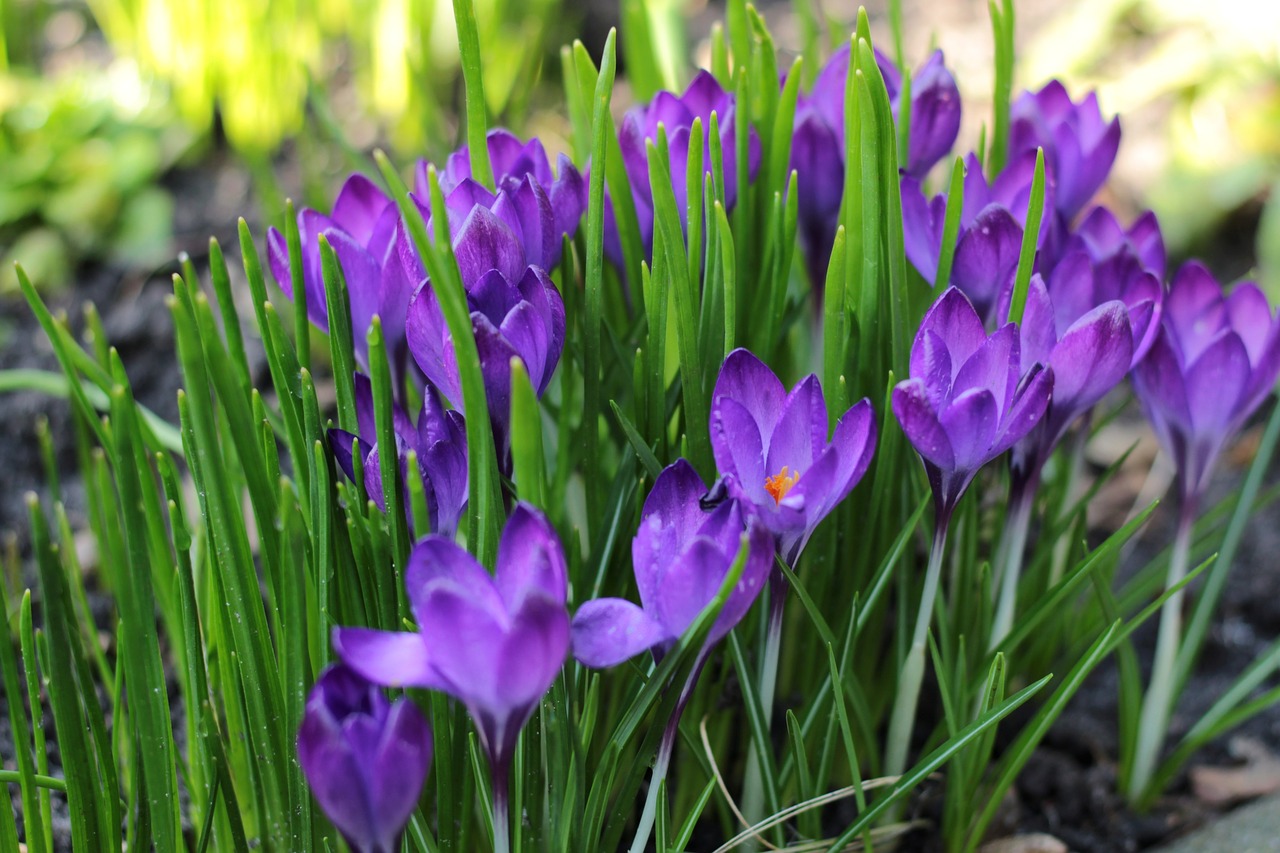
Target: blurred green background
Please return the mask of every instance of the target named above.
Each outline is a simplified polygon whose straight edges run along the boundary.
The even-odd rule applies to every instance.
[[[374,146],[386,146],[401,163],[423,155],[439,159],[460,141],[461,82],[451,2],[445,0],[0,0],[0,293],[12,286],[12,261],[19,258],[43,287],[68,286],[82,263],[108,263],[136,269],[165,264],[180,247],[174,224],[192,204],[204,205],[205,220],[187,214],[185,228],[208,229],[238,214],[275,221],[286,195],[323,209],[336,182]],[[1108,200],[1123,212],[1152,206],[1160,216],[1172,253],[1205,255],[1227,277],[1259,272],[1275,297],[1280,295],[1280,202],[1267,202],[1280,179],[1280,4],[1230,0],[1206,4],[1184,0],[1019,0],[1019,85],[1037,86],[1055,75],[1077,91],[1098,87],[1105,111],[1123,113],[1124,141]],[[664,63],[657,80],[635,80],[639,97],[660,84],[683,84],[694,62],[707,61],[707,34],[724,9],[703,0],[476,0],[490,122],[545,136],[551,148],[566,148],[559,84],[559,47],[579,37],[593,50],[610,26],[622,20],[623,51],[644,23]],[[908,51],[916,61],[934,44],[944,49],[965,95],[968,144],[989,111],[991,40],[985,0],[902,0]],[[761,5],[783,49],[799,50],[806,19],[822,23],[822,44],[843,38],[857,8],[844,0],[798,0],[806,15],[781,0]],[[209,207],[201,196],[210,183],[190,177],[215,168],[238,171],[242,190]],[[884,1],[867,4],[875,22],[884,25]]]

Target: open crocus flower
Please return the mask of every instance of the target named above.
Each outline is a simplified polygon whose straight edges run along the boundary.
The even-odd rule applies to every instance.
[[[1207,269],[1195,262],[1186,263],[1175,275],[1165,299],[1162,324],[1151,350],[1135,369],[1132,383],[1164,449],[1172,455],[1181,479],[1184,502],[1192,506],[1204,490],[1220,450],[1273,390],[1280,367],[1280,325],[1261,290],[1251,282],[1239,284],[1228,297]]]
[[[714,458],[732,494],[753,506],[765,525],[779,537],[779,551],[787,563],[793,567],[818,524],[847,496],[866,471],[876,444],[876,427],[870,402],[864,398],[842,415],[828,441],[828,414],[821,386],[815,375],[809,375],[788,392],[772,371],[748,350],[737,348],[725,360],[713,391],[710,429]]]
[[[400,833],[415,809],[431,761],[433,745],[431,730],[416,707],[405,697],[390,703],[380,689],[347,667],[338,664],[324,671],[309,694],[297,740],[298,760],[317,801],[355,853],[391,853],[400,849]]]
[[[472,177],[469,148],[464,147],[450,155],[439,179],[451,222],[463,223],[475,205],[491,210],[515,234],[523,249],[526,263],[550,271],[559,264],[563,236],[574,237],[586,206],[586,186],[582,176],[565,155],[560,155],[554,176],[543,144],[536,137],[525,143],[505,129],[493,129],[487,135],[487,146],[496,189],[492,193]],[[415,193],[420,200],[429,198],[427,163],[420,160],[416,172]]]
[[[1055,300],[1038,274],[1032,276],[1020,330],[1020,372],[1025,375],[1040,365],[1049,366],[1053,377],[1052,397],[1045,415],[1038,425],[1014,446],[1013,467],[1015,477],[1034,480],[1039,470],[1070,425],[1123,380],[1130,369],[1133,356],[1134,341],[1128,305],[1119,300],[1108,300],[1078,315],[1076,305]],[[1006,294],[998,311],[1007,317],[1010,294]]]
[[[892,392],[893,412],[923,462],[933,491],[939,526],[943,526],[978,470],[1022,439],[1044,416],[1052,393],[1052,372],[1039,364],[1022,374],[1018,326],[1009,322],[988,337],[973,305],[959,290],[950,287],[926,314],[913,343],[910,359],[910,378],[898,384]]]
[[[328,315],[318,238],[323,235],[332,246],[343,271],[348,290],[356,357],[367,366],[366,332],[375,313],[380,317],[390,360],[398,375],[405,363],[404,316],[413,287],[399,262],[395,248],[399,217],[396,206],[372,181],[360,174],[352,174],[344,184],[329,216],[305,207],[297,216],[302,252],[302,276],[306,293],[308,317],[318,328],[328,331]],[[268,262],[274,277],[284,292],[292,299],[292,284],[287,243],[283,234],[273,227],[268,230]]]
[[[417,454],[418,472],[424,488],[432,532],[451,537],[455,535],[468,498],[467,450],[464,419],[458,411],[445,409],[436,390],[429,385],[424,391],[422,409],[415,424],[397,404],[394,408],[394,425],[398,456],[403,477],[409,476],[407,454],[411,450]],[[329,429],[328,438],[336,460],[349,479],[355,481],[354,454],[358,453],[363,463],[364,483],[368,496],[385,512],[385,505],[376,435],[372,389],[368,377],[358,373],[354,376],[358,435],[337,428]]]
[[[995,305],[1016,274],[1035,171],[1035,151],[1015,158],[993,181],[988,182],[975,154],[968,155],[960,223],[949,283],[961,289],[988,325],[995,325]],[[932,281],[937,272],[945,224],[946,198],[945,193],[926,200],[921,183],[908,175],[901,180],[905,251],[909,261],[926,280]],[[1051,266],[1062,237],[1057,218],[1046,214],[1042,219],[1038,243],[1037,267]],[[1051,204],[1050,191],[1046,186],[1046,210]]]
[[[1114,117],[1108,123],[1103,120],[1095,92],[1091,92],[1078,104],[1072,101],[1064,86],[1054,79],[1037,92],[1024,92],[1011,106],[1010,156],[1044,148],[1046,160],[1047,181],[1055,188],[1052,196],[1057,212],[1068,222],[1082,210],[1106,180],[1117,154],[1121,133],[1119,119]]]
[[[837,228],[844,181],[845,133],[845,94],[850,48],[845,44],[830,57],[808,95],[801,95],[797,104],[790,165],[797,175],[799,229],[812,283],[822,283]],[[945,66],[942,51],[935,51],[912,77],[910,140],[904,174],[921,180],[953,147],[961,121],[961,101],[954,78]],[[877,49],[874,56],[885,83],[895,120],[900,115],[901,75],[896,66]]]
[[[687,234],[687,174],[690,130],[696,118],[701,120],[704,140],[703,162],[706,173],[710,174],[712,169],[709,138],[711,113],[717,116],[723,163],[726,209],[732,209],[737,200],[737,151],[735,142],[736,100],[734,94],[723,89],[712,74],[704,70],[696,75],[682,95],[661,90],[649,104],[634,108],[625,116],[619,129],[619,141],[637,215],[642,242],[647,256],[652,254],[654,231],[654,206],[649,171],[647,143],[657,141],[659,125],[665,129],[670,161],[670,175],[681,220]],[[605,210],[605,250],[615,265],[621,266],[622,257],[621,242],[611,205],[607,204]],[[752,130],[750,137],[748,175],[754,176],[760,157],[759,141]]]
[[[661,472],[644,504],[640,525],[632,544],[632,558],[642,606],[616,598],[595,599],[582,604],[572,622],[573,655],[585,665],[600,668],[613,666],[651,648],[657,655],[668,651],[718,592],[737,555],[744,532],[748,539],[748,557],[740,578],[711,629],[705,647],[715,644],[742,619],[760,592],[772,565],[773,538],[765,527],[745,512],[736,500],[728,499],[709,510],[702,506],[707,487],[690,464],[682,458]]]
[[[337,628],[333,636],[335,650],[347,665],[375,684],[442,690],[467,706],[497,776],[504,777],[519,733],[562,667],[569,645],[569,617],[565,608],[567,577],[563,551],[552,526],[537,509],[519,502],[508,521],[499,544],[494,576],[449,538],[433,535],[420,540],[411,553],[404,577],[418,632],[386,632],[361,628]]]
[[[565,314],[561,295],[543,268],[528,262],[517,234],[495,212],[478,205],[473,207],[454,237],[454,249],[466,291],[500,463],[506,465],[510,408],[510,361],[513,356],[522,359],[537,395],[542,396],[560,359],[565,337]],[[407,334],[410,352],[426,377],[456,409],[464,406],[454,347],[442,309],[429,282],[422,284],[408,306]]]

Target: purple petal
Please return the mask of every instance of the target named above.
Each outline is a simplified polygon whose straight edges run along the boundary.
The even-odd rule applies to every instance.
[[[683,545],[692,538],[705,519],[707,513],[700,507],[700,500],[706,493],[706,486],[688,460],[679,459],[659,474],[644,504],[640,523],[632,544],[632,560],[642,605],[652,613],[656,601],[661,574]]]
[[[804,472],[826,445],[827,431],[827,411],[821,387],[815,375],[810,374],[788,394],[769,439],[765,469],[767,475],[777,474],[785,465],[795,472]]]
[[[583,665],[594,668],[608,668],[619,664],[673,637],[666,636],[661,624],[632,602],[615,598],[589,600],[579,608],[572,621],[572,654]]]
[[[365,176],[357,173],[350,176],[341,189],[334,203],[332,214],[333,221],[363,247],[369,245],[376,225],[386,209],[392,202],[375,183]]]
[[[1000,206],[990,205],[981,211],[970,229],[966,232],[957,245],[950,281],[970,298],[979,315],[988,317],[995,307],[1001,291],[1006,285],[1017,268],[1024,231],[1008,210]]]
[[[534,594],[525,600],[519,612],[513,615],[510,631],[503,640],[497,662],[496,680],[501,700],[507,707],[518,708],[536,703],[547,691],[564,664],[570,645],[570,621],[562,598],[557,601]]]
[[[553,527],[541,512],[527,503],[519,502],[508,519],[498,546],[495,577],[497,587],[509,612],[516,612],[530,595],[538,595],[563,604],[567,591],[567,571],[563,550]]]
[[[937,414],[932,406],[922,381],[918,379],[909,379],[898,384],[893,390],[891,400],[894,413],[908,439],[917,452],[928,462],[943,470],[954,470],[956,462],[950,439],[940,423]]]
[[[335,653],[343,662],[362,677],[373,683],[392,688],[409,687],[437,689],[440,683],[431,665],[431,656],[421,634],[413,632],[391,632],[351,627],[338,627],[333,630],[332,641]]]
[[[455,254],[464,285],[469,286],[491,270],[498,270],[510,281],[517,281],[525,266],[522,248],[517,237],[507,225],[492,212],[482,207],[476,206],[469,213],[453,239]]]
[[[434,584],[448,581],[464,593],[475,605],[495,615],[495,619],[501,620],[506,609],[490,575],[472,555],[451,540],[434,534],[419,541],[411,551],[405,572],[405,584],[409,601],[420,626],[425,626],[429,621],[425,609]]]

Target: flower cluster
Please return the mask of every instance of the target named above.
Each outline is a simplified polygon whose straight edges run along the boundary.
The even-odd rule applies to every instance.
[[[768,582],[771,609],[765,661],[776,667],[786,580],[816,530],[868,471],[877,439],[875,415],[866,398],[834,417],[814,374],[788,389],[765,363],[745,348],[727,354],[711,394],[707,429],[716,474],[680,458],[659,472],[640,512],[630,552],[639,602],[613,597],[579,601],[572,617],[568,562],[552,522],[531,504],[513,501],[492,574],[454,540],[469,496],[459,357],[439,298],[392,199],[359,174],[347,181],[329,214],[300,212],[301,269],[291,269],[285,237],[270,233],[271,268],[285,291],[302,282],[313,323],[328,324],[318,239],[332,244],[347,280],[354,329],[382,318],[398,393],[423,402],[416,420],[394,407],[395,454],[406,478],[412,452],[427,502],[431,533],[413,546],[404,575],[414,631],[336,628],[332,643],[343,664],[317,682],[299,740],[299,752],[318,799],[356,850],[385,850],[395,845],[430,758],[429,729],[408,700],[388,701],[378,687],[440,690],[467,707],[492,768],[496,832],[506,817],[506,779],[520,733],[571,656],[584,666],[607,669],[647,651],[659,660],[673,651],[708,606],[718,603],[659,750],[654,790],[671,757],[678,719],[711,649],[743,619]],[[1104,120],[1093,94],[1076,103],[1057,82],[1015,100],[1004,164],[967,155],[962,198],[926,194],[930,172],[954,147],[962,111],[956,83],[937,51],[911,76],[909,104],[898,67],[875,53],[894,117],[911,116],[900,183],[905,258],[939,293],[916,330],[905,378],[891,390],[892,413],[924,465],[937,510],[934,549],[897,699],[885,762],[889,776],[903,771],[949,520],[982,468],[1008,452],[1012,485],[993,645],[1007,632],[1032,499],[1043,467],[1073,426],[1129,375],[1159,436],[1179,466],[1186,501],[1197,498],[1223,445],[1268,394],[1280,370],[1280,326],[1257,287],[1244,284],[1228,296],[1202,266],[1186,265],[1166,289],[1164,239],[1152,213],[1126,227],[1104,206],[1088,207],[1110,171],[1120,136],[1119,120]],[[584,213],[585,184],[577,168],[562,156],[554,173],[541,143],[495,130],[486,140],[497,181],[492,191],[474,178],[466,148],[449,157],[439,177],[452,244],[466,296],[500,464],[510,474],[510,359],[521,359],[537,395],[545,393],[561,360],[568,323],[561,293],[549,277]],[[652,143],[665,134],[676,206],[685,217],[687,169],[694,122],[702,122],[705,167],[711,171],[711,128],[717,128],[728,205],[738,200],[738,104],[710,73],[700,72],[680,96],[666,91],[626,115],[618,135],[631,198],[635,210],[646,255],[653,249]],[[846,48],[836,53],[797,105],[790,164],[796,175],[798,231],[812,280],[825,272],[839,218],[846,163],[845,97],[850,58]],[[381,507],[384,496],[369,381],[355,376],[357,431],[329,430],[337,464]],[[399,760],[411,784],[388,792],[368,769]],[[605,251],[621,267],[622,242],[610,205],[605,212]],[[1047,176],[1041,209],[1033,214],[1033,183],[1040,156]],[[413,199],[420,207],[429,190],[428,166],[419,166]],[[948,207],[961,205],[952,245],[944,245]],[[1033,255],[1023,256],[1024,230],[1039,217]],[[746,174],[753,177],[760,154],[750,128]],[[344,791],[322,777],[338,771],[358,781]],[[767,712],[774,678],[766,662],[761,695]],[[654,816],[647,812],[638,834],[639,850]]]

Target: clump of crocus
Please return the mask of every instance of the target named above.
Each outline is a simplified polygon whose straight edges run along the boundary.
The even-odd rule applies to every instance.
[[[1179,516],[1165,589],[1181,583],[1188,570],[1195,515],[1221,450],[1270,394],[1280,373],[1280,323],[1260,289],[1250,281],[1236,286],[1228,296],[1206,268],[1193,262],[1185,264],[1174,277],[1165,300],[1161,328],[1147,356],[1134,370],[1133,385],[1164,450],[1174,459],[1179,486]],[[1127,787],[1133,799],[1145,797],[1163,744],[1177,690],[1176,664],[1181,655],[1183,590],[1177,590],[1163,604],[1151,679],[1143,704],[1132,768]]]
[[[1035,171],[1036,155],[1033,151],[1013,159],[993,180],[988,181],[975,154],[968,155],[957,239],[948,280],[939,284],[956,286],[967,296],[986,324],[996,325],[995,307],[1002,293],[1011,285],[1017,269]],[[948,200],[944,193],[926,200],[920,180],[905,175],[901,182],[905,255],[925,280],[933,282],[939,270]],[[1038,237],[1037,268],[1051,267],[1062,239],[1060,223],[1054,216],[1043,216]],[[1051,204],[1051,191],[1046,187],[1046,208]]]
[[[379,187],[362,174],[353,174],[348,178],[337,196],[330,216],[305,207],[296,215],[301,244],[302,276],[306,296],[308,317],[318,328],[328,331],[328,313],[319,242],[322,235],[333,248],[344,274],[348,292],[356,357],[367,366],[367,345],[365,335],[374,315],[379,315],[393,371],[400,376],[405,364],[404,315],[415,284],[405,274],[395,251],[400,218],[395,204]],[[286,236],[273,227],[268,230],[269,267],[282,290],[292,298],[293,288]]]
[[[811,282],[822,282],[836,232],[843,193],[846,143],[845,99],[850,49],[847,44],[835,52],[819,74],[810,93],[798,98],[790,164],[797,176],[799,232],[807,260]],[[935,51],[912,76],[907,162],[900,165],[904,174],[921,180],[953,147],[961,123],[961,101],[955,79],[945,65],[942,51]],[[902,79],[898,67],[877,49],[874,55],[889,96],[895,121],[901,116]]]
[[[649,788],[649,795],[631,851],[642,853],[655,819],[658,789],[669,767],[681,715],[712,646],[742,619],[762,589],[772,563],[775,541],[764,525],[730,497],[707,509],[707,488],[693,467],[683,458],[660,472],[645,502],[638,530],[632,544],[632,559],[642,607],[621,599],[598,599],[584,603],[572,621],[573,655],[590,667],[611,667],[647,649],[660,656],[668,652],[718,593],[745,544],[745,563],[700,651],[664,732]]]
[[[726,210],[733,208],[740,190],[737,180],[738,155],[735,141],[736,99],[733,93],[725,91],[713,75],[704,70],[696,75],[682,95],[662,90],[647,104],[632,109],[624,118],[619,129],[619,142],[630,186],[642,243],[647,257],[652,254],[654,234],[654,203],[650,178],[647,145],[657,141],[659,126],[664,129],[669,155],[670,175],[681,221],[687,233],[687,173],[691,127],[700,120],[704,140],[702,162],[707,175],[712,171],[710,139],[712,113],[716,115],[722,154]],[[605,251],[617,267],[622,264],[622,244],[612,206],[607,203],[605,219]],[[759,162],[760,152],[758,140],[752,130],[750,137],[748,173],[753,177]]]
[[[582,176],[566,155],[560,154],[554,175],[542,142],[535,137],[525,143],[505,129],[494,129],[487,134],[487,148],[496,188],[492,192],[473,178],[469,148],[464,147],[449,156],[438,178],[452,225],[464,222],[474,206],[480,206],[490,210],[510,228],[522,245],[526,263],[551,271],[559,264],[563,236],[574,237],[586,206],[586,186]],[[421,160],[416,169],[415,194],[422,200],[429,198],[428,164]]]
[[[417,471],[422,483],[432,532],[451,537],[455,535],[468,498],[467,450],[464,417],[455,410],[445,409],[435,388],[427,385],[423,395],[422,407],[415,424],[397,403],[393,410],[396,450],[403,477],[409,477],[408,454],[412,450],[417,456]],[[356,483],[355,460],[357,454],[362,463],[365,491],[381,510],[386,511],[375,426],[373,396],[369,378],[357,372],[354,383],[358,435],[337,428],[329,429],[328,438],[336,460],[348,478]],[[429,531],[417,531],[420,536]]]
[[[444,691],[465,705],[475,725],[493,773],[495,843],[502,852],[508,849],[508,775],[517,737],[562,668],[570,643],[570,621],[566,610],[567,572],[562,547],[549,521],[536,508],[518,502],[502,532],[493,576],[470,554],[446,537],[433,535],[420,540],[411,553],[405,573],[406,588],[418,632],[386,632],[362,628],[337,628],[333,638],[335,650],[346,664],[374,683],[390,686],[418,687]]]
[[[925,315],[910,354],[910,377],[893,388],[892,404],[896,418],[923,462],[934,496],[935,532],[911,646],[908,651],[891,720],[885,763],[886,774],[897,775],[904,769],[924,668],[925,645],[938,587],[948,525],[957,504],[979,469],[1012,447],[1037,425],[1048,408],[1053,386],[1052,372],[1039,363],[1022,372],[1018,326],[1009,322],[989,336],[973,306],[961,291],[949,287]]]
[[[562,353],[565,335],[565,317],[562,297],[544,268],[529,262],[518,234],[494,210],[478,205],[472,207],[452,240],[466,293],[500,462],[505,466],[508,458],[510,403],[510,358],[519,356],[526,368],[537,395],[544,393]],[[407,332],[410,352],[425,376],[455,408],[463,408],[463,396],[455,351],[444,313],[430,282],[423,283],[408,306]]]
[[[431,761],[433,745],[431,730],[416,707],[405,697],[390,703],[381,690],[348,667],[336,664],[323,672],[309,694],[297,741],[298,760],[316,799],[355,853],[392,853],[399,850],[402,830],[415,809]]]
[[[1083,209],[1106,180],[1117,154],[1121,133],[1119,119],[1103,120],[1095,92],[1091,92],[1077,105],[1059,81],[1052,80],[1037,92],[1026,91],[1013,103],[1010,113],[1010,156],[1043,148],[1046,160],[1046,178],[1053,188],[1054,207],[1065,220],[1070,221]]]

